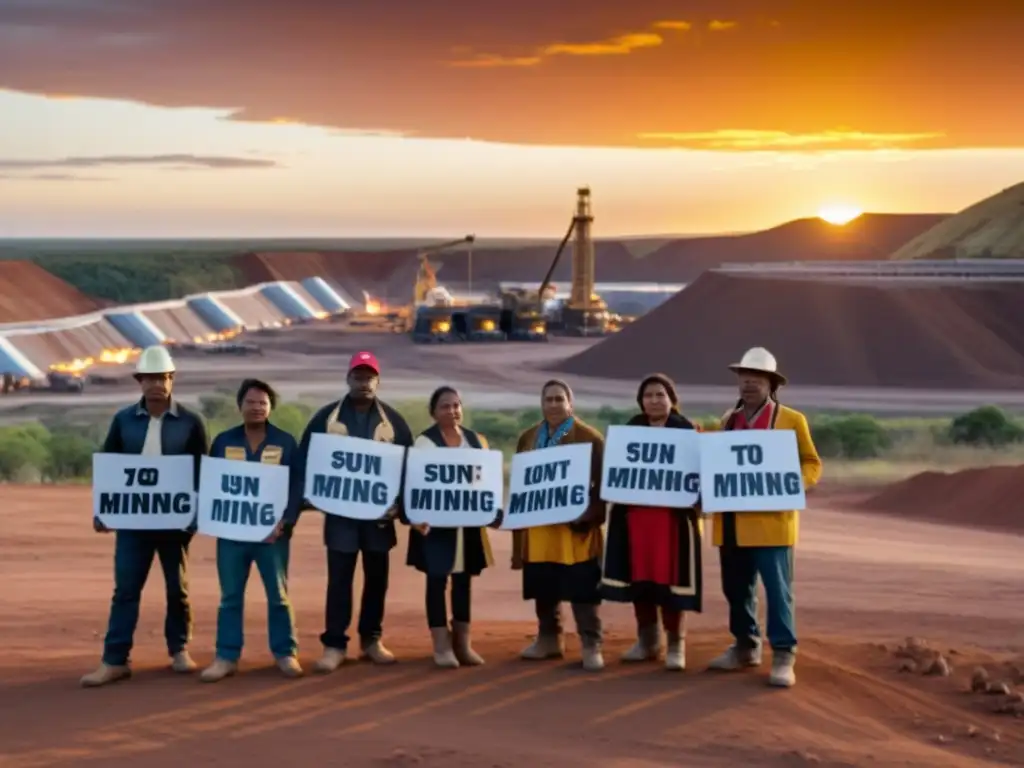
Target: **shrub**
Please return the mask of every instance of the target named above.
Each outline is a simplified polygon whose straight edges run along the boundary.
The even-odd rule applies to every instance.
[[[812,425],[812,435],[817,449],[823,457],[830,458],[866,459],[878,457],[892,445],[892,439],[883,425],[871,416],[857,414],[836,418],[819,420]]]
[[[992,405],[986,405],[956,417],[949,426],[948,434],[952,443],[976,446],[1003,447],[1013,443],[1024,441],[1024,427],[1012,419],[999,407]]]
[[[50,433],[40,424],[32,423],[11,427],[0,428],[0,479],[9,482],[32,480],[38,481],[44,475],[49,459],[48,442]]]
[[[60,482],[77,478],[86,478],[91,476],[93,454],[101,445],[76,430],[64,429],[50,434],[45,444],[48,456],[44,469],[49,479]]]

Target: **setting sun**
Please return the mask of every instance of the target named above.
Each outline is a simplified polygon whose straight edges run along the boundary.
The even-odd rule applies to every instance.
[[[855,206],[844,204],[829,204],[821,207],[818,212],[819,218],[833,225],[844,225],[854,220],[863,214],[863,210]]]

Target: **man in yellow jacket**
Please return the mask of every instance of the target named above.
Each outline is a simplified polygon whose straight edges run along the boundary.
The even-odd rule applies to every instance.
[[[723,591],[729,606],[729,628],[735,643],[710,663],[710,669],[730,671],[759,666],[762,660],[761,633],[757,620],[757,582],[759,577],[764,586],[767,602],[767,636],[773,655],[769,684],[780,687],[792,687],[796,680],[794,668],[797,645],[793,588],[793,561],[798,529],[798,511],[725,513],[714,515],[713,544],[719,548]],[[811,489],[821,477],[822,464],[813,442],[806,417],[801,413],[778,403],[778,389],[788,381],[779,371],[775,357],[766,349],[758,347],[748,350],[739,363],[729,366],[738,376],[740,398],[736,406],[724,415],[720,427],[724,430],[753,429],[789,429],[795,431],[805,489]]]

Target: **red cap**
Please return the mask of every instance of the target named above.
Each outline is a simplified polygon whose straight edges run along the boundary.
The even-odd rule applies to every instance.
[[[360,367],[366,367],[371,369],[375,374],[380,375],[380,369],[379,362],[373,353],[366,351],[361,351],[354,354],[351,359],[349,365],[349,372]]]

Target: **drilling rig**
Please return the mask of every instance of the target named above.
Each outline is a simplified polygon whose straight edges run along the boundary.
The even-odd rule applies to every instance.
[[[595,292],[595,251],[592,236],[593,215],[589,187],[577,189],[576,207],[568,228],[538,289],[498,289],[498,304],[455,307],[420,308],[412,336],[417,343],[431,343],[461,341],[547,341],[549,334],[580,336],[603,336],[618,329],[617,318],[609,314],[607,305]],[[571,238],[572,242],[572,278],[569,298],[550,313],[547,308],[555,293],[551,279]]]

